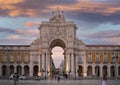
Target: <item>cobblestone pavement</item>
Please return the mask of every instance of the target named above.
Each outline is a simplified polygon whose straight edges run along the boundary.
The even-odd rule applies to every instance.
[[[17,85],[101,85],[101,80],[60,80],[60,82],[58,82],[55,80],[39,80],[41,81],[35,80],[19,80],[19,82],[17,82]],[[13,80],[0,80],[0,85],[14,85]],[[107,83],[107,85],[120,85],[120,80],[115,81],[117,80],[108,80]]]

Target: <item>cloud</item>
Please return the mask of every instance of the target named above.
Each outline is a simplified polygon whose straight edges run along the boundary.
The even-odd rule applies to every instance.
[[[7,33],[11,34],[23,36],[24,35],[25,36],[29,36],[30,38],[30,36],[34,37],[38,36],[38,33],[39,31],[35,29],[36,30],[32,29],[28,29],[26,30],[20,29],[16,29],[4,28],[0,28],[0,32],[5,33]],[[16,37],[17,39],[17,36],[13,36]]]
[[[1,16],[6,16],[17,17],[21,16],[26,17],[42,17],[42,18],[47,16],[50,12],[54,10],[58,7],[64,11],[66,12],[67,16],[75,18],[78,20],[82,20],[83,21],[92,23],[96,22],[100,23],[105,22],[111,22],[115,24],[119,24],[120,22],[120,5],[119,0],[102,0],[57,0],[38,0],[13,0],[15,1],[7,0],[6,2],[2,0],[0,2],[2,5],[0,7],[0,12]]]
[[[87,35],[88,37],[95,38],[113,38],[120,37],[120,30],[111,30],[107,31],[101,31]]]
[[[103,38],[103,40],[105,40],[109,42],[112,42],[117,45],[120,45],[120,37],[112,37],[114,38],[110,37],[112,38]]]
[[[25,22],[24,25],[27,27],[32,28],[39,25],[41,23],[37,21],[27,21],[29,22]]]
[[[0,32],[11,33],[15,33],[15,30],[13,29],[0,27]]]
[[[107,44],[108,45],[109,44],[113,45],[111,44],[120,44],[119,41],[120,43],[120,30],[111,30],[107,31],[101,31],[94,33],[86,35],[87,36],[84,35],[85,38],[83,40],[88,44],[102,44],[106,45]]]
[[[17,34],[30,36],[37,36],[38,34],[38,30],[33,30],[31,29],[27,30],[17,29],[16,32]]]
[[[0,45],[30,45],[32,41],[32,38],[31,40],[27,39],[0,39]]]
[[[8,39],[13,39],[11,40],[20,39],[22,38],[18,35],[11,35],[6,38]]]

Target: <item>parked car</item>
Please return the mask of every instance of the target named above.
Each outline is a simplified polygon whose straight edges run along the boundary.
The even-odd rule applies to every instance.
[[[14,79],[14,74],[11,74],[9,77],[9,79],[12,79],[10,80]]]
[[[26,76],[22,75],[24,76],[20,75],[19,79],[24,80],[26,79]]]

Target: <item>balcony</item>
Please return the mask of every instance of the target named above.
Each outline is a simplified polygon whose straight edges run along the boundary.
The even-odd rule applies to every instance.
[[[38,61],[35,61],[32,63],[37,64],[38,64]]]
[[[81,61],[79,61],[78,64],[83,64],[83,62]]]
[[[86,62],[89,64],[90,64],[94,63],[91,61]]]
[[[15,63],[22,63],[22,61],[18,61]]]
[[[4,62],[4,64],[8,62],[6,61],[2,61],[3,64]]]
[[[14,61],[10,61],[10,63],[14,63]]]
[[[111,61],[111,64],[115,64],[115,62],[113,61]]]
[[[30,62],[28,61],[24,61],[25,64],[28,64]]]
[[[94,63],[99,64],[100,64],[100,61],[97,61]]]
[[[108,62],[106,61],[104,61],[103,64],[108,64]]]

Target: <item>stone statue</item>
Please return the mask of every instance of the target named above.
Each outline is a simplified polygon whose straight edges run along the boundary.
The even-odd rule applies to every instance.
[[[51,22],[60,21],[58,22],[65,21],[64,14],[63,16],[63,11],[60,11],[58,7],[57,10],[53,11],[52,14],[53,15],[50,19]]]

